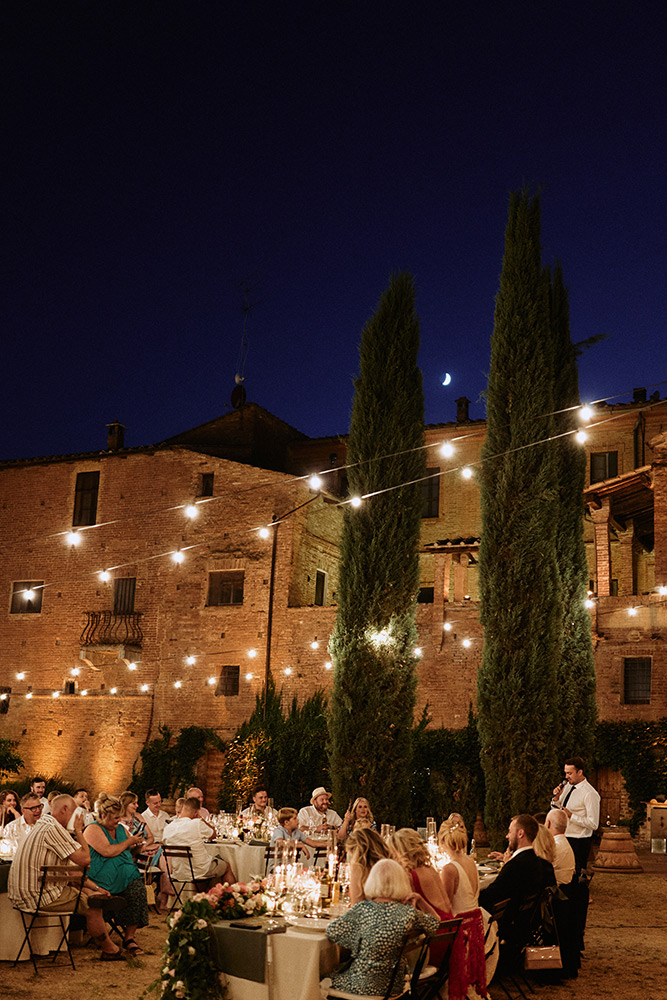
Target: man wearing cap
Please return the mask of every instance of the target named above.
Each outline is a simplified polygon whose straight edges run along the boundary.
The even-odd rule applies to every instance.
[[[352,817],[349,809],[345,815],[345,819],[341,818],[337,812],[328,806],[332,795],[322,786],[321,786],[313,790],[310,806],[303,807],[298,814],[298,824],[300,829],[310,833],[326,834],[330,830],[337,830],[337,839],[342,840],[347,834],[349,825]]]

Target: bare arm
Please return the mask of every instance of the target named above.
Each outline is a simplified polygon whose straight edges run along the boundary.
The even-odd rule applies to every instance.
[[[459,880],[459,874],[455,865],[451,864],[447,864],[441,872],[441,879],[446,896],[450,899],[454,896],[458,888]]]
[[[94,824],[86,827],[83,835],[88,844],[101,856],[110,858],[119,856],[124,851],[139,846],[143,843],[143,838],[138,835],[129,836],[121,842],[117,843],[110,843],[100,828]]]
[[[350,863],[350,902],[352,905],[366,898],[364,893],[362,881],[363,870],[360,864],[354,863]]]

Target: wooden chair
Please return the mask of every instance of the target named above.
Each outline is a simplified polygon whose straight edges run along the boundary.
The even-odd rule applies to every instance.
[[[177,904],[183,905],[182,894],[187,886],[192,885],[198,893],[207,890],[210,880],[206,878],[196,878],[194,873],[191,848],[187,846],[163,845],[163,855],[165,859],[169,881],[173,891],[174,899],[169,909],[170,914]],[[186,861],[191,876],[185,879],[174,877],[171,861]]]
[[[386,991],[381,995],[354,994],[332,988],[327,991],[327,1000],[383,1000],[399,1000],[412,992],[412,981],[418,978],[419,972],[423,967],[430,939],[423,931],[411,930],[405,933]],[[399,978],[403,964],[411,953],[415,964],[412,972],[399,986]]]
[[[452,950],[461,926],[462,918],[457,917],[440,923],[439,928],[429,942],[429,946],[437,945],[445,949],[438,965],[426,965],[422,970],[417,980],[411,983],[411,991],[413,996],[420,1000],[432,1000],[437,997],[449,978],[449,969]]]
[[[508,1000],[515,1000],[508,988],[507,981],[517,990],[522,1000],[529,1000],[519,980],[521,980],[531,993],[536,992],[523,974],[522,964],[524,952],[533,932],[533,922],[540,905],[541,894],[537,893],[529,896],[517,904],[513,904],[509,899],[501,901],[494,905],[490,918],[497,921],[500,944],[500,956],[493,982],[500,986]]]
[[[64,865],[43,865],[40,869],[42,873],[37,904],[34,909],[23,905],[15,905],[14,909],[18,911],[21,917],[24,933],[24,938],[12,967],[17,965],[27,943],[35,974],[39,974],[35,955],[29,935],[39,920],[38,927],[60,926],[62,933],[58,946],[48,960],[54,964],[64,944],[72,967],[76,969],[68,940],[69,922],[70,917],[78,912],[81,894],[86,876],[87,867],[63,864]],[[56,886],[64,887],[69,885],[76,890],[76,896],[72,903],[72,909],[64,912],[41,909],[45,891]]]

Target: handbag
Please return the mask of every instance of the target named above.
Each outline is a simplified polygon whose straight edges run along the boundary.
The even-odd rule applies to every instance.
[[[563,969],[560,948],[558,944],[543,946],[527,946],[524,955],[524,966],[526,970],[555,969]]]

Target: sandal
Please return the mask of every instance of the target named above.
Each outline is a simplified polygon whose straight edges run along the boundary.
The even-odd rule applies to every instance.
[[[144,954],[143,950],[137,943],[135,939],[131,938],[123,941],[123,946],[132,956],[136,956]]]

